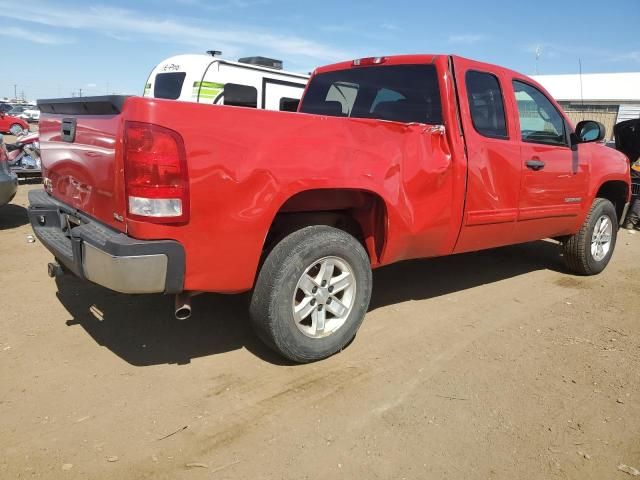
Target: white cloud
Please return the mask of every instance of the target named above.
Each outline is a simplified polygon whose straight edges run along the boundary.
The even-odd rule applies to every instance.
[[[482,34],[459,34],[455,35],[450,35],[448,39],[448,43],[461,44],[475,44],[480,42],[486,39],[486,36]]]
[[[272,0],[229,0],[225,2],[218,2],[214,4],[209,3],[205,0],[177,0],[177,2],[191,7],[199,8],[210,11],[218,11],[234,9],[245,9],[247,8],[270,4]]]
[[[323,25],[319,27],[322,31],[330,33],[350,33],[355,31],[355,26],[349,25],[327,24],[329,25]]]
[[[399,28],[396,24],[390,23],[383,23],[381,26],[382,29],[390,31],[395,31],[399,30]]]
[[[3,36],[15,39],[26,40],[35,43],[45,45],[59,45],[71,43],[73,40],[68,38],[56,35],[44,33],[36,30],[34,31],[24,29],[20,27],[2,27],[0,30],[0,36]]]
[[[275,53],[292,56],[312,58],[321,61],[334,61],[352,57],[346,52],[328,45],[296,36],[243,27],[230,28],[226,25],[204,25],[194,20],[155,17],[141,14],[133,10],[103,6],[93,6],[76,9],[71,16],[66,9],[60,9],[39,1],[31,2],[16,9],[11,1],[0,0],[0,17],[41,24],[62,29],[86,30],[112,36],[127,36],[144,37],[151,40],[197,46],[201,49],[228,46],[233,50],[255,52],[268,50]],[[238,0],[237,5],[248,4],[243,0]]]
[[[584,46],[576,46],[547,43],[529,44],[523,49],[534,56],[539,47],[541,53],[540,58],[545,59],[567,58],[577,63],[580,58],[586,63],[590,60],[619,62],[636,63],[640,63],[640,51],[621,52],[600,48],[595,48]]]
[[[612,56],[612,61],[625,62],[631,62],[640,63],[640,51],[630,51],[632,52],[620,53]]]

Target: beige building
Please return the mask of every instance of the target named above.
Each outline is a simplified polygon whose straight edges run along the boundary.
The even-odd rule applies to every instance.
[[[640,72],[625,73],[550,75],[540,75],[532,77],[545,87],[549,92],[562,106],[574,123],[586,119],[598,120],[606,126],[608,141],[613,137],[613,125],[627,119],[640,118]]]

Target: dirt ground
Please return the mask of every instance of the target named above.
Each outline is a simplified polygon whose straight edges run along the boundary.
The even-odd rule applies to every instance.
[[[604,274],[586,279],[566,274],[554,243],[540,242],[441,259],[401,263],[375,272],[371,309],[356,340],[339,355],[313,365],[288,365],[260,344],[247,325],[247,296],[202,296],[195,298],[193,319],[181,323],[172,318],[172,298],[160,296],[125,296],[69,278],[50,280],[45,273],[50,256],[40,243],[27,243],[26,192],[40,186],[22,186],[14,204],[0,208],[0,478],[101,479],[500,479],[623,479],[631,477],[617,468],[622,464],[640,469],[640,236],[621,231],[614,260]]]

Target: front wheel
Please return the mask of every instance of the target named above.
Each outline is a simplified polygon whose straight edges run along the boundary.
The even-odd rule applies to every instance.
[[[310,226],[292,233],[279,242],[268,255],[259,273],[251,301],[250,312],[253,325],[257,333],[266,344],[285,357],[295,362],[304,363],[323,359],[341,350],[352,340],[361,324],[368,307],[371,293],[372,278],[369,258],[363,246],[352,236],[341,230],[326,226]]]
[[[583,275],[596,275],[603,271],[610,261],[616,244],[618,228],[617,212],[614,206],[609,200],[602,198],[596,198],[579,232],[568,239],[563,246],[564,257],[568,268],[574,272]]]

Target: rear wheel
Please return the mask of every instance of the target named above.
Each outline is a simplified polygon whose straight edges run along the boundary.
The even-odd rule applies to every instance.
[[[301,229],[287,236],[272,249],[261,268],[252,297],[250,311],[253,325],[257,333],[266,344],[285,357],[296,362],[304,363],[322,359],[334,354],[346,346],[356,334],[367,310],[371,293],[371,271],[368,255],[360,243],[352,236],[341,230],[326,226],[314,226]]]
[[[618,223],[616,209],[608,199],[596,198],[586,219],[579,232],[568,239],[563,246],[564,258],[569,269],[576,273],[583,275],[594,275],[602,272],[611,259],[617,239]]]
[[[12,135],[17,136],[23,133],[24,130],[23,127],[19,124],[16,123],[11,125],[9,131]]]

